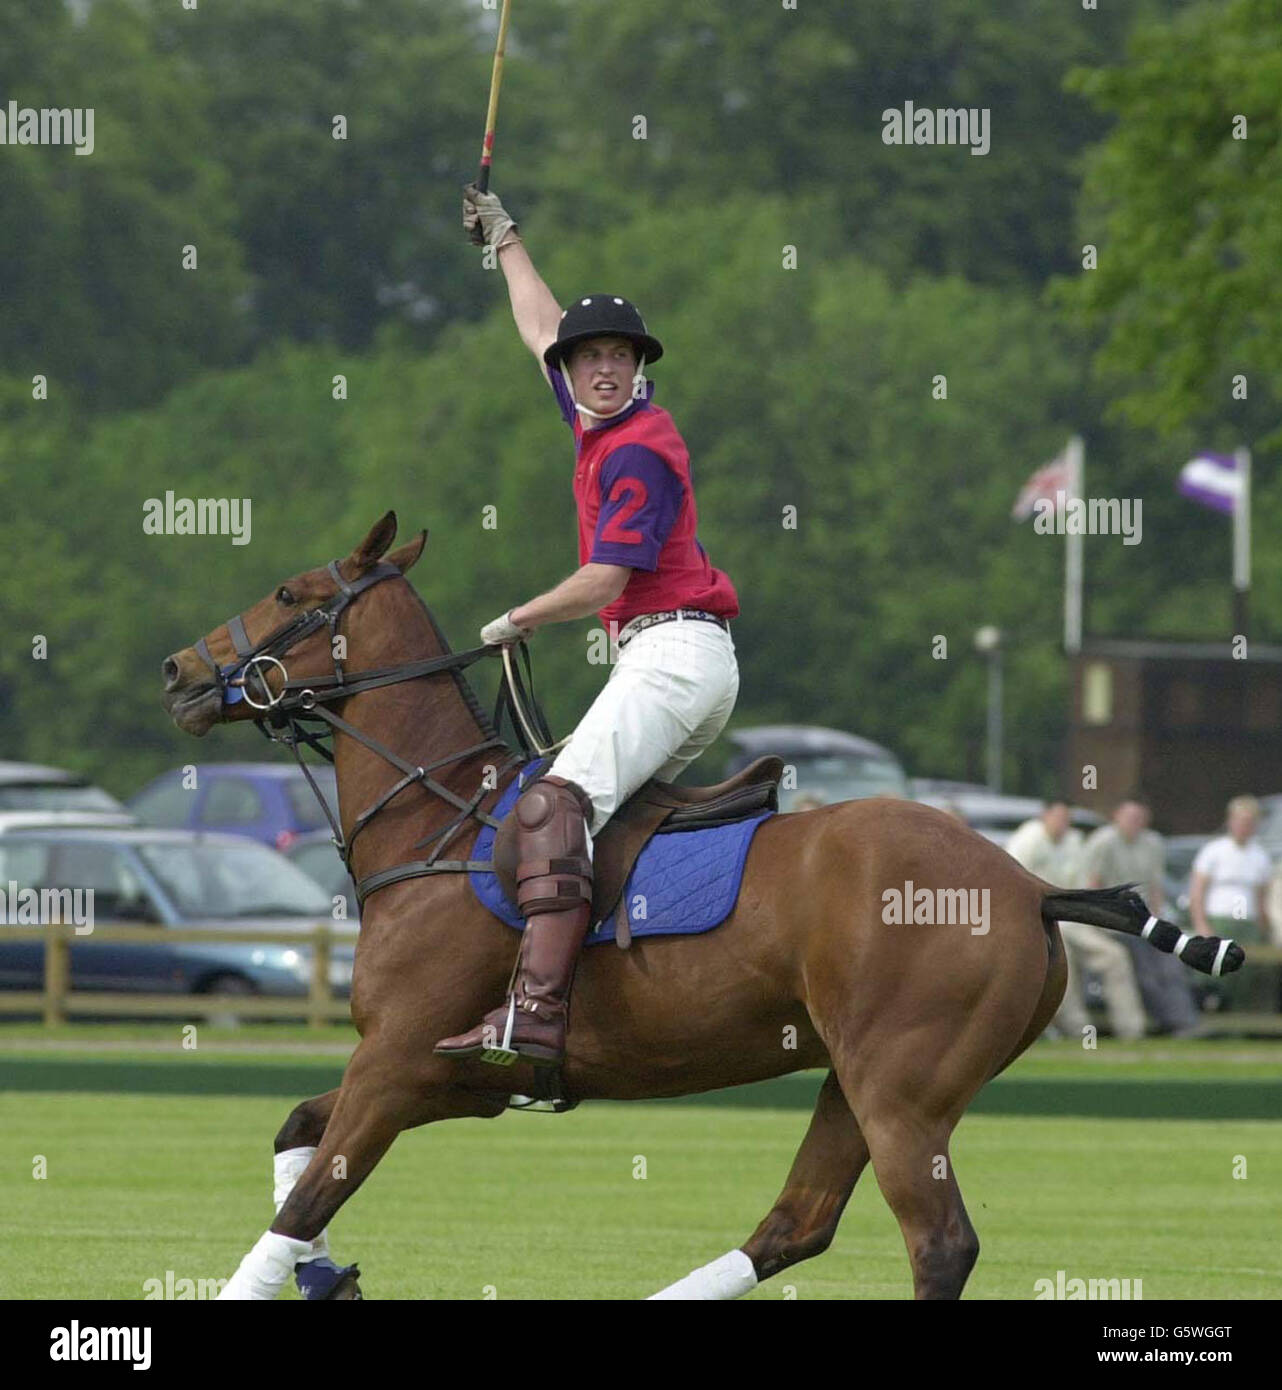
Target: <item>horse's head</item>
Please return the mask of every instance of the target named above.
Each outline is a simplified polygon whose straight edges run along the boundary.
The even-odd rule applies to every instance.
[[[287,675],[290,680],[308,680],[333,675],[335,668],[333,637],[337,634],[347,607],[367,588],[398,572],[404,575],[420,557],[427,538],[425,530],[407,544],[387,554],[397,530],[396,516],[389,510],[347,558],[285,579],[271,594],[212,631],[194,645],[168,657],[161,666],[164,683],[163,705],[180,729],[199,737],[216,724],[257,718],[280,697]]]

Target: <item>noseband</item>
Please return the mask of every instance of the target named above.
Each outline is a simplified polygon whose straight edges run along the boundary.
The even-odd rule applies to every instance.
[[[414,846],[419,849],[439,838],[431,857],[376,872],[356,882],[358,903],[382,886],[427,874],[493,869],[491,862],[441,860],[440,853],[470,817],[497,829],[500,822],[477,808],[486,794],[497,789],[484,782],[469,800],[461,797],[428,775],[431,771],[490,748],[502,748],[510,753],[498,770],[499,775],[534,755],[540,738],[546,746],[552,739],[534,696],[528,652],[523,646],[529,693],[525,691],[515,664],[507,660],[488,739],[424,766],[411,764],[325,706],[369,690],[446,671],[458,672],[482,658],[497,654],[503,649],[490,643],[464,652],[452,653],[429,613],[445,654],[392,667],[350,673],[336,652],[337,627],[347,608],[363,593],[384,580],[403,576],[398,567],[381,562],[350,584],[342,577],[336,559],[326,567],[339,589],[329,600],[287,622],[257,643],[251,643],[240,614],[225,623],[238,659],[223,667],[214,660],[204,637],[194,649],[210,669],[225,707],[244,701],[263,714],[253,722],[269,740],[289,747],[331,826],[332,841],[350,875],[352,847],[358,835],[390,801],[415,782],[457,808],[460,813],[448,824]],[[332,763],[334,754],[321,742],[338,731],[346,733],[398,769],[403,776],[354,820],[351,836],[345,840],[340,825],[302,757],[300,744],[306,744]],[[282,659],[321,627],[329,627],[333,674],[307,679],[291,679]],[[511,708],[520,751],[513,752],[498,733],[504,708]],[[263,665],[277,667],[282,677],[278,691],[272,692]],[[330,728],[314,733],[303,726],[306,721],[323,721]],[[528,739],[524,727],[532,721],[537,739]]]
[[[339,590],[328,601],[288,621],[256,644],[250,644],[242,616],[236,615],[227,621],[226,626],[237,655],[238,660],[223,668],[214,660],[204,637],[195,644],[195,651],[210,668],[225,705],[234,705],[244,699],[255,708],[266,711],[284,703],[291,684],[281,658],[323,626],[328,626],[331,634],[330,650],[334,668],[333,682],[340,685],[344,682],[343,664],[335,653],[334,637],[342,615],[355,598],[376,584],[400,574],[398,567],[384,563],[377,564],[352,584],[343,579],[335,559],[327,567]],[[261,669],[263,661],[279,668],[283,678],[280,693],[273,694]],[[251,697],[250,686],[255,677],[259,681],[262,703]]]

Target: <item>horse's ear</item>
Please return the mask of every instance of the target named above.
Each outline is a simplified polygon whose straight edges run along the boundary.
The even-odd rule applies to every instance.
[[[379,561],[395,538],[397,529],[396,513],[389,510],[371,529],[363,541],[345,562],[344,568],[352,573],[349,577],[354,577],[366,571]]]
[[[424,528],[414,540],[389,553],[384,557],[386,562],[393,565],[400,570],[403,574],[407,572],[417,563],[424,549],[428,536],[428,531]]]

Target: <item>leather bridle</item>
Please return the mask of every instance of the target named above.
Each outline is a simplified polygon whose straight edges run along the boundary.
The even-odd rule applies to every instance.
[[[461,676],[457,678],[478,721],[491,737],[426,765],[411,764],[325,706],[363,692],[446,671],[458,673],[481,658],[498,654],[502,648],[491,644],[454,654],[427,609],[444,654],[390,667],[350,673],[336,653],[337,627],[348,607],[373,585],[403,574],[395,565],[380,562],[354,581],[346,582],[334,560],[327,567],[339,590],[330,599],[285,623],[257,643],[250,643],[241,615],[226,623],[238,659],[220,668],[202,637],[194,649],[210,669],[225,705],[245,701],[263,713],[253,721],[268,739],[290,749],[333,830],[332,841],[350,875],[353,843],[383,808],[410,786],[418,783],[459,811],[449,823],[413,846],[417,849],[439,840],[428,859],[406,862],[367,876],[356,883],[358,904],[379,889],[407,879],[439,873],[493,870],[491,861],[441,860],[441,852],[470,817],[496,829],[501,824],[478,806],[496,787],[503,772],[526,761],[535,751],[515,715],[524,703],[540,738],[550,744],[546,723],[534,698],[528,651],[524,652],[529,691],[526,695],[514,663],[506,663],[506,679],[500,688],[493,719],[489,722]],[[335,756],[321,741],[342,731],[398,769],[402,776],[354,821],[350,838],[344,839],[341,827],[303,758],[299,744],[306,744],[332,763]],[[503,748],[509,755],[498,768],[494,787],[483,781],[471,798],[462,798],[429,775],[433,771],[490,748]],[[292,680],[282,661],[300,642],[327,625],[333,674]],[[520,751],[513,752],[499,732],[504,706],[511,708]],[[265,662],[279,669],[284,679],[274,694],[262,669]],[[304,728],[304,721],[324,721],[329,730],[314,733]]]

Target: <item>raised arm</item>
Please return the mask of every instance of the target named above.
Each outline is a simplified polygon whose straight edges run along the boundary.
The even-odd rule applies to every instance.
[[[518,227],[495,194],[479,192],[473,184],[464,190],[464,227],[474,245],[490,245],[495,249],[507,283],[513,315],[522,340],[543,367],[543,351],[555,340],[562,313],[561,307],[535,268],[521,240]]]

